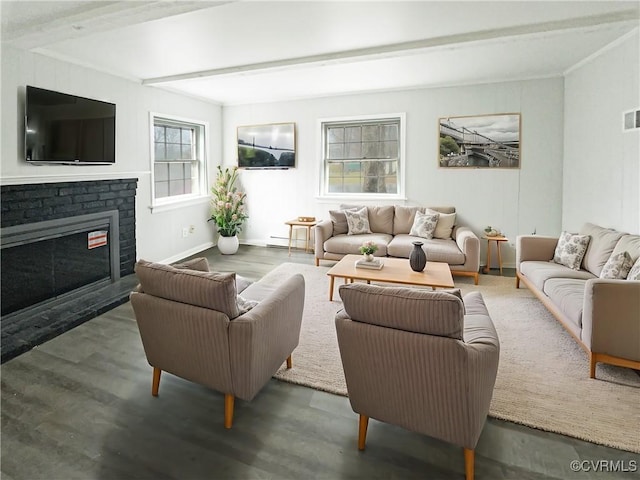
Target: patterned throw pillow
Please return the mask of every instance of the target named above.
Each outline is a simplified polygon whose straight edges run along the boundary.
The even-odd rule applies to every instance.
[[[625,279],[628,275],[633,265],[633,262],[628,252],[624,251],[610,257],[605,264],[600,274],[600,278],[607,279]]]
[[[423,213],[417,210],[412,227],[409,234],[427,239],[432,239],[438,222],[439,213]]]
[[[634,280],[639,281],[640,279],[640,256],[635,262],[632,267],[627,276],[627,280]]]
[[[371,233],[368,216],[368,212],[366,207],[363,207],[362,209],[354,211],[345,210],[344,213],[345,214],[348,226],[348,235],[367,234]]]
[[[456,217],[456,213],[446,214],[429,209],[426,209],[426,213],[433,214],[438,213],[439,216],[435,231],[433,235],[434,238],[443,239],[452,239],[452,232],[455,225]]]
[[[579,270],[583,258],[589,244],[590,236],[573,234],[563,231],[561,234],[556,247],[554,255],[553,262],[563,265],[575,270]]]

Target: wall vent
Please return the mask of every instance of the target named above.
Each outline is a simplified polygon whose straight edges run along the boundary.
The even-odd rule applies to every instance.
[[[640,108],[630,110],[623,113],[623,132],[626,132],[640,129]]]

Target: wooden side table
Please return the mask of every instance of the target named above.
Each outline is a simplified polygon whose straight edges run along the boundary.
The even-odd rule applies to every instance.
[[[300,221],[296,219],[285,222],[286,225],[289,225],[289,232],[288,253],[290,257],[291,253],[292,236],[294,227],[306,227],[305,246],[305,252],[309,251],[309,244],[311,236],[311,228],[315,226],[318,222],[318,220],[310,221]]]
[[[502,275],[501,242],[507,242],[509,238],[502,236],[484,236],[483,238],[487,240],[487,256],[486,265],[482,272],[487,273],[490,271],[491,259],[491,243],[492,241],[496,243],[496,247],[499,267],[500,275]]]

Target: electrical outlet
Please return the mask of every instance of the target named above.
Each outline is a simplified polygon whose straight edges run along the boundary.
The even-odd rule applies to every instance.
[[[190,225],[189,230],[189,234],[193,234],[195,231],[195,225]]]
[[[182,232],[182,237],[185,238],[189,235],[189,229],[187,227],[183,227]]]

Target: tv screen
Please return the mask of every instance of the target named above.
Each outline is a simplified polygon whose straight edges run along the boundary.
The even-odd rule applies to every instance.
[[[115,164],[115,118],[116,104],[76,96],[29,86],[26,86],[26,110],[25,147],[26,161],[33,163],[90,164]]]

